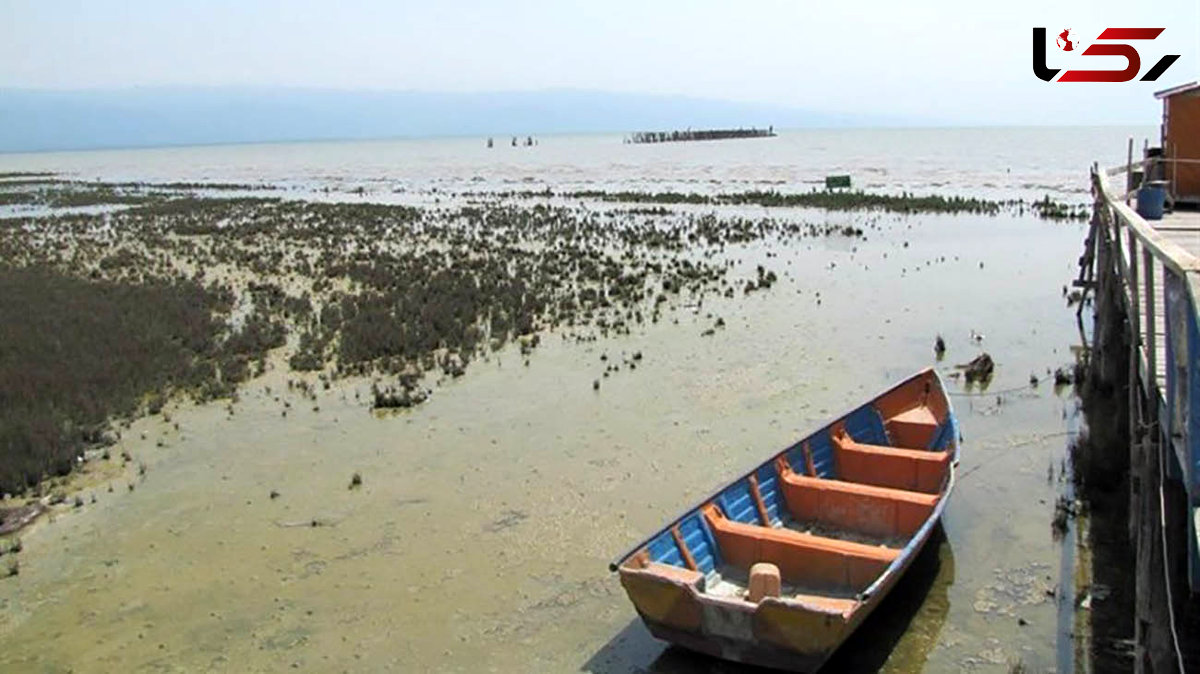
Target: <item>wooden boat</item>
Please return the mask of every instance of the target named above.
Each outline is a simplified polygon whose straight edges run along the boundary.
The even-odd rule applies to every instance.
[[[667,524],[611,564],[641,618],[655,637],[721,658],[796,671],[816,671],[894,587],[932,534],[954,486],[960,439],[956,418],[939,375],[927,368],[760,464]]]

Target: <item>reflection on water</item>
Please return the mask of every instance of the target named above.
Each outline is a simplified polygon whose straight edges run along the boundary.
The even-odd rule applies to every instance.
[[[950,604],[948,590],[955,582],[955,564],[953,552],[943,530],[939,525],[925,547],[883,603],[866,619],[855,633],[843,644],[826,665],[827,670],[835,672],[913,672],[922,670],[932,650],[936,645],[942,628],[949,614]]]

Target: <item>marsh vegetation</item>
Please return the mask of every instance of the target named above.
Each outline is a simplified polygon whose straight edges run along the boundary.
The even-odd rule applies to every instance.
[[[0,220],[0,313],[3,317],[0,356],[0,491],[21,492],[45,477],[69,472],[87,446],[112,444],[111,421],[159,411],[170,396],[187,395],[201,401],[236,396],[237,385],[269,368],[268,353],[281,349],[282,361],[297,372],[317,372],[325,383],[350,375],[374,377],[373,404],[377,407],[410,407],[426,400],[425,375],[461,377],[471,362],[516,340],[526,360],[549,331],[579,341],[629,332],[686,302],[699,303],[709,293],[732,297],[744,288],[767,289],[777,274],[760,266],[755,277],[733,279],[732,247],[766,239],[782,241],[812,237],[862,237],[862,229],[784,219],[674,213],[661,208],[634,212],[506,201],[430,208],[360,203],[317,203],[245,196],[212,197],[187,192],[194,184],[70,183],[46,175],[0,191],[14,204],[24,200],[54,208],[101,202],[123,207],[101,214],[52,214]]]
[[[685,306],[699,310],[706,297],[735,298],[770,289],[780,276],[764,265],[741,271],[736,262],[749,245],[781,246],[817,238],[864,239],[879,220],[867,217],[852,224],[808,221],[800,208],[851,211],[994,214],[1024,204],[955,197],[874,194],[844,191],[722,193],[550,191],[469,195],[423,207],[356,202],[313,202],[242,193],[271,186],[230,183],[101,183],[66,180],[50,174],[13,173],[0,183],[0,203],[45,206],[46,213],[0,220],[0,465],[0,491],[21,492],[48,476],[69,472],[86,447],[112,442],[111,421],[159,412],[171,396],[189,396],[200,401],[236,397],[237,386],[278,363],[298,373],[315,373],[325,386],[348,375],[372,378],[371,395],[364,403],[377,408],[408,408],[428,400],[430,378],[447,381],[462,376],[471,363],[515,341],[526,364],[545,335],[579,342],[632,333]],[[104,213],[58,213],[54,210],[93,203],[115,206]],[[747,217],[742,206],[779,208],[768,217]],[[717,316],[708,337],[725,323]]]

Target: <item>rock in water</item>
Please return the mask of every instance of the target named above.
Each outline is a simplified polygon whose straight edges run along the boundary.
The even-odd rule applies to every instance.
[[[940,359],[944,354],[946,350],[946,346],[943,337],[939,334],[936,338],[934,348],[935,353],[936,357]]]
[[[994,363],[990,355],[985,352],[972,360],[965,367],[965,378],[968,383],[979,382],[986,382],[990,379],[994,370]]]

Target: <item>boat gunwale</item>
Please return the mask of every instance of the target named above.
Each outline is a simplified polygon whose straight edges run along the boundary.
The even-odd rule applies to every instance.
[[[914,544],[927,538],[932,526],[940,519],[947,499],[954,486],[956,469],[959,459],[958,427],[957,418],[944,381],[934,367],[930,366],[919,371],[869,398],[867,402],[873,402],[930,373],[934,376],[938,383],[947,406],[947,421],[952,424],[952,435],[953,451],[949,471],[937,504],[927,520],[913,536],[890,566],[867,588],[858,595],[864,600],[877,590],[881,582],[892,574],[900,562],[913,553]],[[860,402],[830,420],[796,442],[758,462],[745,472],[724,483],[692,505],[686,508],[664,526],[647,536],[609,563],[609,572],[617,572],[621,565],[656,538],[676,525],[708,503],[717,495],[756,472],[792,447],[810,438],[822,429],[829,428],[864,405]]]

